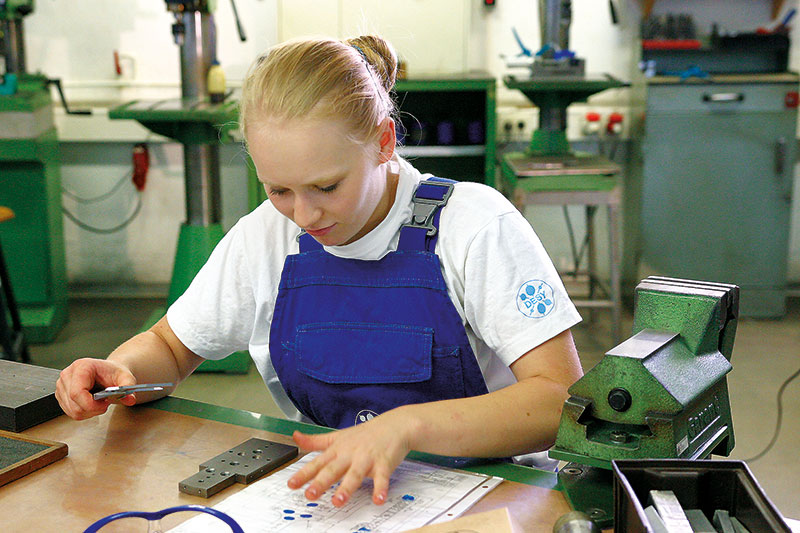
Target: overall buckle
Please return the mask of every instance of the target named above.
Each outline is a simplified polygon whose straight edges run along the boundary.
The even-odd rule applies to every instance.
[[[411,221],[404,226],[407,227],[426,229],[426,235],[429,237],[435,236],[438,230],[434,225],[434,217],[439,207],[446,204],[453,190],[453,184],[433,181],[426,181],[420,185],[440,187],[444,189],[441,199],[420,197],[415,195],[413,199],[413,208]]]

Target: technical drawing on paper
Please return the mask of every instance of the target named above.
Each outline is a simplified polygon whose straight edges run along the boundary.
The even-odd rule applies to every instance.
[[[301,490],[290,490],[287,485],[287,480],[316,454],[309,454],[288,467],[252,484],[219,503],[214,507],[232,516],[247,533],[268,532],[292,533],[305,532],[361,533],[366,532],[397,532],[415,528],[442,519],[453,519],[503,480],[500,478],[449,469],[413,461],[404,461],[392,474],[387,501],[381,506],[371,503],[372,481],[367,479],[343,508],[334,507],[330,501],[335,489],[335,485],[314,502],[307,500]],[[191,519],[170,531],[174,533],[230,531],[228,526],[216,518],[203,514]],[[455,507],[459,509],[451,516],[448,510]]]

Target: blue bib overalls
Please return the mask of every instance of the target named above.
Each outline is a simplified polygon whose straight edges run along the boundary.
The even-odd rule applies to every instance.
[[[300,254],[288,256],[284,264],[274,311],[269,343],[272,363],[279,379],[288,396],[300,412],[317,424],[335,428],[348,427],[401,405],[487,394],[487,388],[459,315],[448,295],[438,256],[434,253],[440,210],[446,204],[453,186],[451,181],[433,178],[421,183],[415,193],[413,222],[402,226],[398,250],[376,261],[340,258],[328,253],[309,234],[300,235]]]

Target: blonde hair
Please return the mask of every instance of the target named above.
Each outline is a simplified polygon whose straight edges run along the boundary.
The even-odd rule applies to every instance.
[[[257,59],[249,71],[243,84],[240,105],[240,128],[246,140],[248,128],[266,119],[316,118],[345,120],[351,127],[351,136],[355,142],[363,143],[376,135],[380,124],[385,118],[396,114],[391,92],[396,80],[397,68],[397,57],[391,45],[378,36],[362,36],[346,40],[312,39],[289,42],[276,46]]]

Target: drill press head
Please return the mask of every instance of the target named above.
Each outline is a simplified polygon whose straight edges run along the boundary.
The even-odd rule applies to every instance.
[[[565,403],[555,445],[549,453],[553,458],[609,469],[613,459],[668,458],[701,459],[713,454],[728,455],[733,448],[734,438],[726,376],[729,371],[737,321],[739,289],[734,285],[649,276],[636,287],[633,336],[606,353],[603,359],[569,389],[570,397]]]
[[[186,11],[197,11],[205,13],[212,13],[216,10],[217,0],[165,0],[167,7],[167,9],[173,12],[178,13]]]

